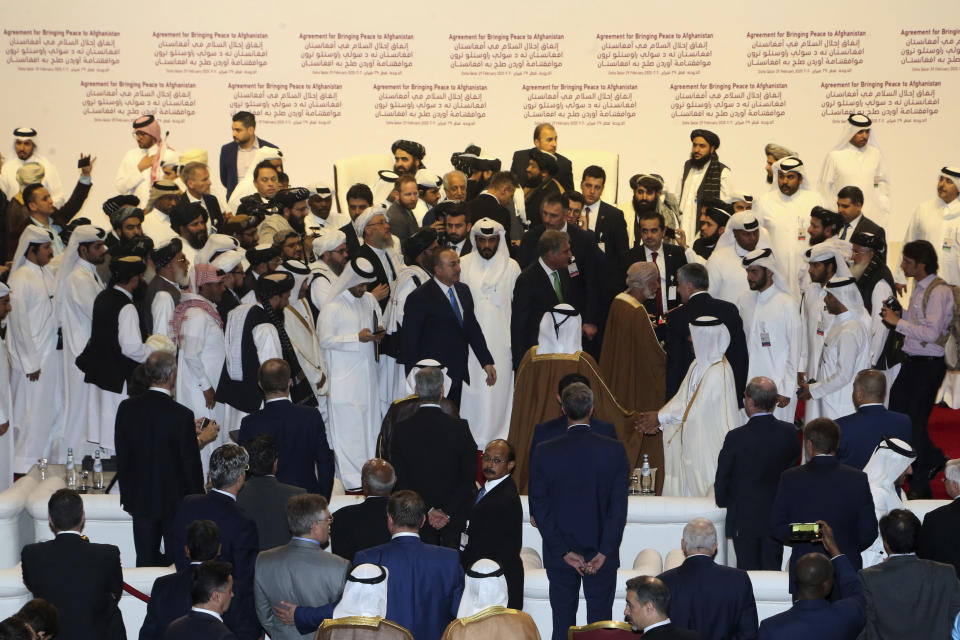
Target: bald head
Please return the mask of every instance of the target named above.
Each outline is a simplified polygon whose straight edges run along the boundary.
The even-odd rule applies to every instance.
[[[638,261],[628,267],[626,279],[626,285],[629,290],[635,290],[641,294],[643,299],[651,298],[656,294],[656,285],[659,279],[659,272],[654,262]]]
[[[380,458],[374,458],[366,462],[361,469],[362,489],[364,496],[389,496],[391,493],[396,482],[396,475],[393,466],[385,460]]]
[[[834,576],[834,569],[828,558],[820,553],[810,553],[803,555],[795,564],[795,577],[797,585],[798,599],[808,599],[825,598],[832,589]]]
[[[854,403],[858,407],[863,404],[876,403],[883,403],[886,397],[886,378],[882,371],[871,369],[859,371],[854,381],[853,396]]]
[[[285,397],[288,393],[291,371],[288,363],[281,358],[272,358],[264,362],[261,366],[258,373],[258,382],[266,398]]]
[[[706,518],[699,517],[690,521],[684,528],[682,536],[682,544],[684,555],[703,554],[712,555],[716,552],[717,546],[717,533],[714,524]]]
[[[748,414],[772,412],[775,407],[778,393],[776,385],[771,379],[764,377],[755,377],[749,381],[745,388],[744,395],[745,400],[750,402],[745,402],[745,410]]]

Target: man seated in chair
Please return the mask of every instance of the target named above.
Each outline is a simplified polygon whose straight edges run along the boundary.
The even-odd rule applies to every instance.
[[[465,584],[456,619],[447,626],[442,640],[485,640],[489,638],[509,638],[513,640],[540,640],[539,633],[533,620],[527,613],[506,607],[508,600],[508,590],[504,571],[497,562],[484,558],[473,563],[466,571]]]
[[[645,640],[700,640],[701,636],[697,632],[680,628],[674,625],[668,616],[670,604],[670,591],[660,579],[648,576],[638,576],[628,580],[626,584],[626,604],[624,615],[634,631],[641,631]]]
[[[389,572],[385,566],[367,563],[356,566],[348,575],[341,600],[334,609],[332,619],[324,620],[317,632],[315,640],[336,640],[340,639],[359,640],[413,640],[411,633],[402,626],[385,619],[388,595],[387,584]]]

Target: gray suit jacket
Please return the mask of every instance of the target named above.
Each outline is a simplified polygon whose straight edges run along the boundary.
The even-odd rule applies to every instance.
[[[859,574],[867,607],[867,623],[859,638],[868,640],[884,638],[949,638],[955,617],[960,609],[960,583],[951,565],[920,559],[913,555],[893,556],[883,563],[862,570]]]
[[[249,478],[237,497],[237,504],[256,522],[259,544],[259,550],[263,551],[281,546],[290,541],[291,535],[287,525],[285,505],[288,497],[306,492],[303,488],[281,483],[273,475]]]
[[[254,592],[257,617],[272,640],[296,640],[312,638],[313,634],[300,635],[295,626],[286,626],[274,615],[273,606],[282,600],[303,606],[318,607],[334,602],[340,598],[350,565],[347,560],[322,550],[319,545],[307,540],[292,539],[287,545],[259,553],[256,565]]]

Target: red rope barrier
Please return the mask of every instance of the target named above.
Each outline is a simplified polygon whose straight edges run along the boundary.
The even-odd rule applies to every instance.
[[[150,603],[150,597],[147,595],[136,589],[125,582],[123,582],[122,585],[123,590],[132,596],[146,603]]]

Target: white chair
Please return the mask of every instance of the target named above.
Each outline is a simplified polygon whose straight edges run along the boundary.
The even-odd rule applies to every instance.
[[[748,573],[751,581],[757,608],[758,618],[762,620],[787,610],[792,606],[792,597],[789,592],[788,573],[784,571],[749,571]]]
[[[9,568],[0,569],[0,619],[4,619],[16,613],[27,602],[32,599],[32,595],[23,584],[20,562]]]
[[[949,500],[942,500],[923,499],[919,500],[904,500],[905,507],[916,515],[922,523],[928,513],[940,507],[952,502]]]
[[[563,149],[559,152],[571,161],[574,186],[578,191],[583,170],[588,166],[597,165],[604,169],[606,176],[603,194],[605,201],[615,205],[618,200],[618,187],[619,155],[613,152],[591,149]]]
[[[39,475],[33,469],[33,473],[25,475],[19,479],[11,486],[0,494],[0,541],[0,568],[8,568],[17,565],[20,560],[20,550],[24,545],[34,541],[32,521],[25,509],[27,499],[39,483]]]
[[[128,640],[137,640],[147,611],[147,603],[124,591],[118,605],[122,615]],[[168,567],[153,567],[123,568],[123,575],[124,582],[146,596],[150,595],[154,582],[157,578],[175,572],[174,566]]]
[[[667,553],[664,563],[664,570],[671,570],[681,565],[684,561],[685,557],[681,549],[673,549]]]
[[[393,156],[385,153],[377,153],[352,156],[340,158],[334,162],[334,186],[336,193],[338,212],[347,212],[346,192],[354,183],[364,183],[373,190],[379,180],[378,171],[393,168]]]

